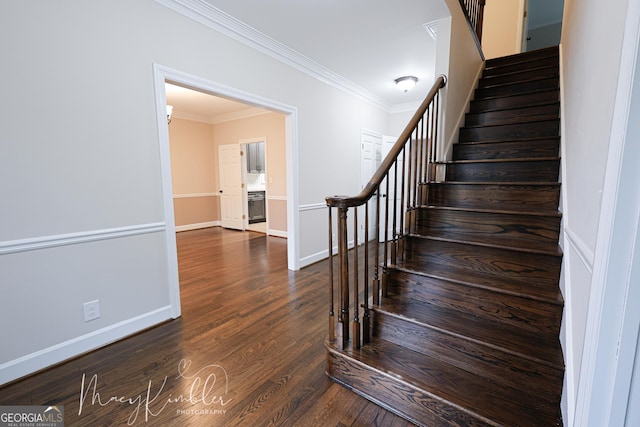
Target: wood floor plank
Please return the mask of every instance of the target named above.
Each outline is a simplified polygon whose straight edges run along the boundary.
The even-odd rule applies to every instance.
[[[335,383],[326,376],[326,351],[323,344],[326,337],[327,313],[327,263],[322,262],[296,272],[287,271],[286,240],[255,233],[212,228],[177,233],[181,294],[182,317],[153,328],[0,388],[0,405],[64,405],[66,426],[124,426],[129,425],[190,426],[346,426],[377,425],[408,426],[408,422]],[[208,384],[210,391],[202,402],[202,385],[209,375],[216,375],[216,383]],[[93,385],[104,405],[94,402]],[[145,409],[144,400],[150,389],[149,413]],[[86,400],[80,405],[81,390]]]

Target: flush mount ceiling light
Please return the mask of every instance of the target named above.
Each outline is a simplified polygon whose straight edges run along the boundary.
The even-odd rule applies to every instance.
[[[169,105],[166,105],[166,109],[167,119],[168,124],[170,124],[171,120],[172,110],[173,110],[173,106]]]
[[[418,78],[414,76],[406,76],[395,79],[395,82],[398,88],[406,93],[414,87],[418,81]]]

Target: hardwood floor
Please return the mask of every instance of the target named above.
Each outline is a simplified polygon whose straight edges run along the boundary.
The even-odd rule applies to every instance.
[[[116,426],[120,425],[199,426],[405,426],[409,423],[328,379],[325,374],[326,354],[323,344],[327,325],[327,265],[325,261],[297,272],[287,271],[286,240],[249,232],[237,232],[216,228],[177,233],[181,291],[182,317],[57,366],[0,388],[0,405],[64,405],[66,426]]]

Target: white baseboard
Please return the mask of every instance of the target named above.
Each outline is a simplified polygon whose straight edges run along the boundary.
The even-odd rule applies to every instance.
[[[221,222],[219,221],[212,221],[210,222],[198,223],[182,225],[178,226],[175,227],[175,231],[177,232],[193,230],[205,228],[221,226]]]
[[[300,265],[302,269],[307,266],[315,263],[329,257],[329,250],[323,250],[318,252],[302,258],[300,260]],[[347,244],[349,250],[354,248],[354,241],[350,240]],[[335,255],[338,253],[338,246],[334,245],[332,253]]]
[[[286,238],[287,238],[288,235],[286,231],[270,229],[268,229],[267,232],[268,235],[277,237]]]
[[[69,359],[109,344],[172,318],[171,306],[165,306],[144,314],[131,318],[92,332],[69,340],[10,361],[0,365],[0,385],[10,382]]]
[[[300,267],[303,268],[310,265],[322,260],[328,258],[328,250],[324,250],[314,254],[304,257],[301,258],[299,262],[300,263]]]

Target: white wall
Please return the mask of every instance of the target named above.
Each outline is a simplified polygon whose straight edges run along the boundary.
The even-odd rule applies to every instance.
[[[598,227],[583,355],[577,398],[575,426],[626,426],[637,425],[637,413],[632,412],[640,403],[639,397],[634,391],[638,386],[633,382],[635,361],[638,357],[638,343],[640,331],[640,314],[638,307],[640,292],[640,181],[640,146],[636,143],[640,137],[640,124],[637,119],[640,109],[640,3],[631,1],[624,6],[624,20],[622,27],[621,57],[617,82]]]
[[[464,118],[478,80],[484,67],[484,62],[480,51],[461,8],[460,3],[456,0],[445,0],[451,16],[439,19],[437,25],[436,58],[435,75],[445,75],[447,79],[447,85],[441,92],[441,109],[442,115],[440,119],[441,127],[439,156],[444,158],[450,155],[452,144],[456,142],[459,132],[459,128],[464,125]],[[405,128],[416,111],[403,111],[391,114],[388,135],[399,136]]]
[[[0,19],[0,44],[3,55],[0,114],[0,181],[2,185],[0,236],[0,321],[3,325],[0,342],[13,344],[0,346],[0,384],[171,317],[168,283],[170,275],[166,252],[172,245],[165,238],[166,221],[162,195],[153,64],[161,65],[297,108],[298,176],[300,212],[300,259],[309,260],[326,249],[326,210],[322,207],[325,195],[356,193],[358,184],[359,141],[361,128],[386,133],[390,115],[178,14],[151,0],[95,2],[65,0],[56,2],[42,1],[5,3]],[[101,300],[102,319],[87,323],[83,322],[81,302],[94,299]]]
[[[562,286],[565,300],[565,312],[562,341],[566,360],[566,385],[563,400],[563,412],[566,425],[573,425],[577,395],[584,384],[580,384],[586,333],[590,339],[595,330],[588,328],[588,320],[594,313],[587,311],[594,281],[600,286],[599,278],[594,274],[599,261],[596,255],[609,237],[605,235],[598,236],[599,227],[612,221],[609,212],[602,209],[605,173],[612,139],[612,126],[616,102],[616,95],[621,69],[621,54],[628,0],[616,0],[606,3],[596,0],[566,0],[565,4],[561,50],[562,70],[563,145],[562,150],[563,228],[562,243],[564,254]],[[609,198],[617,197],[613,193]]]

